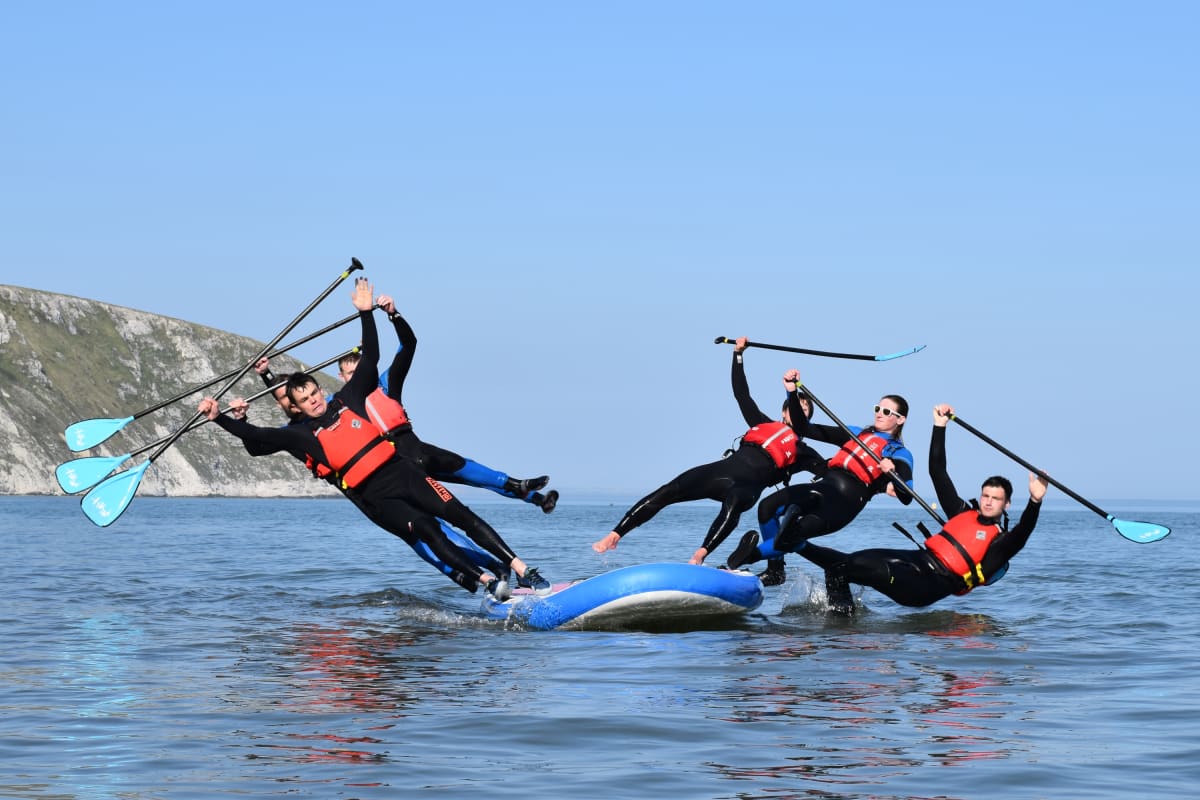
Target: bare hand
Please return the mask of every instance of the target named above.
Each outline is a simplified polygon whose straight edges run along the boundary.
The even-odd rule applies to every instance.
[[[953,407],[948,404],[942,403],[934,406],[933,411],[933,422],[935,427],[945,427],[951,417],[954,413]]]
[[[242,398],[236,398],[231,401],[229,411],[232,417],[239,420],[245,420],[248,414],[249,402]]]
[[[592,548],[596,553],[601,553],[616,549],[617,545],[620,540],[620,536],[615,532],[611,532],[604,537],[593,544]]]
[[[220,410],[219,405],[216,400],[210,397],[204,397],[198,405],[198,412],[210,421],[215,420],[219,414]]]
[[[1029,490],[1032,501],[1040,502],[1045,495],[1049,484],[1048,480],[1035,473],[1031,472],[1029,476]]]
[[[354,306],[360,311],[369,311],[375,307],[373,286],[367,278],[363,277],[358,277],[355,282],[355,286],[352,295],[352,301]]]

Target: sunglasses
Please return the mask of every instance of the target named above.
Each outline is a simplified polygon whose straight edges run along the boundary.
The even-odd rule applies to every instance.
[[[898,411],[878,405],[874,405],[874,412],[882,415],[886,417],[891,416],[901,417],[905,416]]]

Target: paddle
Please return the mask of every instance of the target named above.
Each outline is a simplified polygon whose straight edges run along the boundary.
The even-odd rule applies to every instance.
[[[924,344],[900,352],[884,355],[870,355],[842,353],[761,343],[747,341],[746,346],[781,351],[835,358],[860,360],[883,361],[892,360],[916,353],[925,348]],[[714,344],[736,344],[735,340],[724,337],[716,337]]]
[[[132,457],[151,450],[167,441],[169,437],[165,437],[157,441],[125,454],[111,457],[98,456],[77,458],[60,464],[56,469],[56,477],[61,489],[68,494],[74,494],[90,488]],[[304,371],[308,374],[312,374],[333,364],[345,357],[360,352],[357,347]],[[286,381],[280,381],[246,398],[247,402],[252,402],[284,385]],[[210,422],[207,418],[192,423],[184,430],[185,434]]]
[[[83,511],[94,524],[104,527],[114,523],[128,506],[147,468],[181,436],[195,422],[203,416],[198,410],[187,424],[182,426],[153,451],[145,462],[138,466],[104,480],[89,491],[80,503]],[[226,385],[213,395],[218,400],[246,374],[318,305],[336,289],[352,272],[364,268],[357,258],[353,258],[351,266],[342,272],[325,290],[253,358],[248,361]]]
[[[232,370],[205,383],[190,388],[171,398],[159,402],[130,416],[122,418],[97,418],[79,421],[67,427],[64,434],[69,449],[75,453],[97,446],[121,430],[131,422],[179,401],[230,378],[238,372]],[[356,313],[286,345],[277,348],[266,355],[267,359],[278,356],[348,323],[358,318]]]
[[[820,400],[814,395],[809,387],[801,382],[797,382],[797,389],[803,389],[808,398],[826,414],[851,440],[860,441],[857,436]],[[915,500],[941,525],[945,525],[945,520],[918,494],[893,472],[889,474],[894,484],[904,490]],[[882,464],[882,458],[866,447],[861,448],[866,452],[878,463]]]
[[[1161,540],[1172,531],[1168,527],[1151,523],[1118,519],[1064,485],[1041,470],[1015,454],[954,414],[949,414],[950,418],[971,433],[1062,491],[1095,513],[1103,517],[1111,523],[1119,534],[1128,540],[1139,543],[1149,543]]]

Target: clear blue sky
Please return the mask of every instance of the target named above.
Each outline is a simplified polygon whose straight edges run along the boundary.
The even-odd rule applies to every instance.
[[[3,90],[0,282],[93,298],[269,339],[357,256],[380,291],[395,295],[422,340],[405,396],[423,437],[520,476],[549,471],[562,489],[644,493],[688,467],[717,458],[745,428],[728,389],[729,347],[712,344],[717,335],[832,350],[885,354],[925,343],[925,352],[891,363],[834,361],[752,350],[748,362],[751,385],[764,410],[779,406],[783,371],[797,365],[811,389],[847,422],[865,425],[880,394],[898,391],[913,403],[907,438],[918,459],[918,489],[932,497],[925,469],[931,405],[950,401],[964,418],[1091,498],[1192,498],[1200,202],[1200,7],[1192,3],[689,3],[542,3],[6,3],[0,13],[0,84]],[[950,470],[966,492],[997,470],[1022,479],[1022,470],[955,428],[950,439]],[[318,310],[297,335],[352,313],[346,288]],[[311,362],[346,349],[356,338],[347,331],[300,353]]]

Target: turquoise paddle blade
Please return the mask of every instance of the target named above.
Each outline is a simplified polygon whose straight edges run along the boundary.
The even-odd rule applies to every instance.
[[[925,348],[925,345],[920,345],[915,347],[894,353],[883,355],[878,355],[874,356],[874,360],[879,362],[892,360],[910,355],[919,352]]]
[[[75,459],[61,464],[56,468],[56,477],[61,489],[68,494],[74,494],[92,487],[130,458],[130,454],[113,457],[92,457]]]
[[[85,420],[74,423],[66,428],[64,434],[66,442],[70,450],[77,452],[94,447],[106,440],[119,431],[134,419],[133,415],[122,419],[110,418],[101,418]]]
[[[1166,537],[1171,531],[1169,527],[1138,521],[1123,520],[1110,516],[1108,518],[1120,535],[1132,541],[1139,543],[1149,543],[1158,541]]]
[[[85,495],[81,503],[82,511],[96,526],[105,527],[113,523],[124,511],[129,504],[137,489],[144,473],[152,462],[148,460],[137,467],[125,471],[102,482]]]

